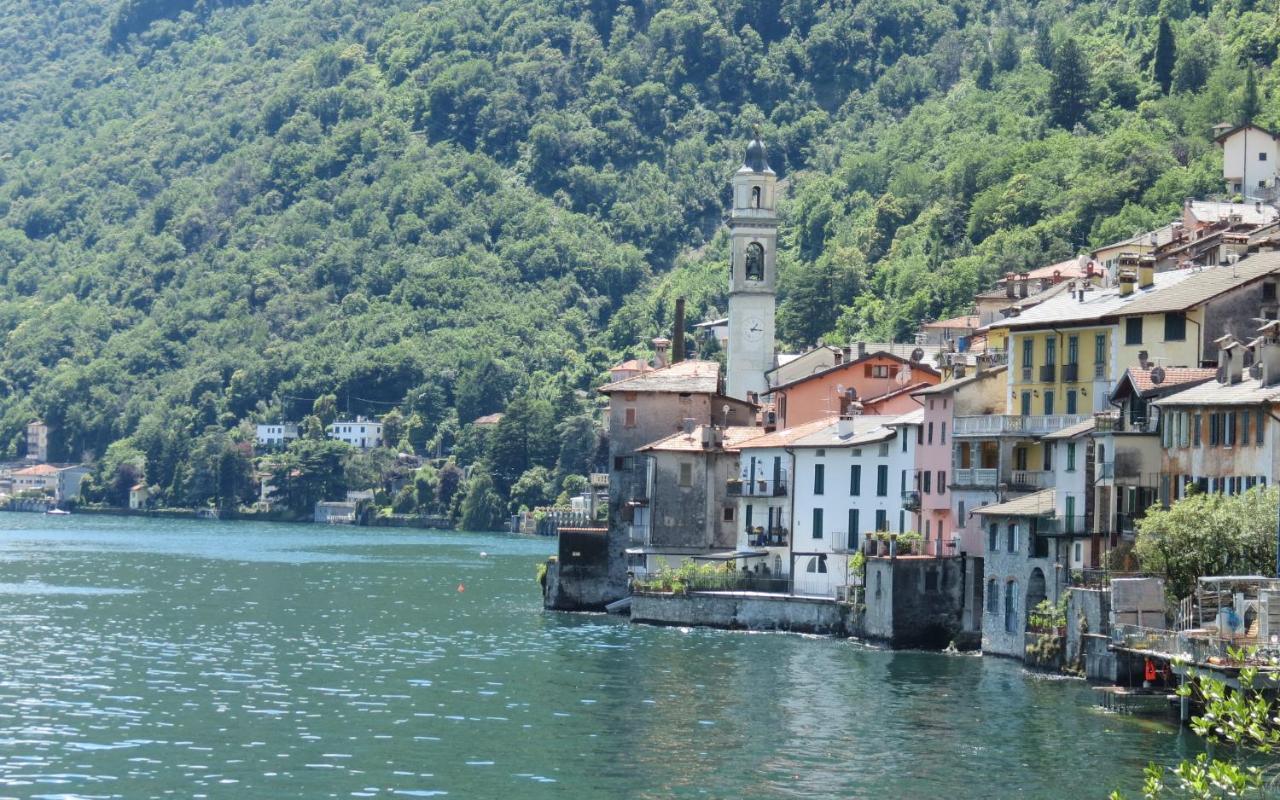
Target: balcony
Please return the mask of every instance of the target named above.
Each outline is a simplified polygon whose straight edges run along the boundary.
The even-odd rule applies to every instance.
[[[1105,462],[1097,465],[1097,478],[1101,480],[1114,480],[1115,476],[1115,462]]]
[[[908,511],[919,511],[921,503],[921,493],[915,490],[911,490],[902,493],[901,498],[901,502],[904,509]]]
[[[970,468],[956,470],[953,477],[955,487],[988,487],[995,488],[998,484],[998,470],[993,468]]]
[[[727,483],[727,494],[731,497],[781,497],[787,495],[787,484],[784,479],[774,480],[763,480],[745,481],[738,479],[730,479]]]
[[[756,526],[748,530],[748,543],[750,547],[787,547],[789,536],[789,528],[782,526],[773,526],[766,531],[763,526]]]
[[[1062,381],[1069,383],[1078,381],[1079,377],[1079,365],[1074,363],[1063,365]]]
[[[1037,521],[1036,532],[1037,536],[1063,536],[1088,535],[1090,531],[1089,519],[1081,514],[1069,517],[1060,515],[1053,518]]]
[[[1054,383],[1056,379],[1056,365],[1051,364],[1041,365],[1039,372],[1039,381],[1042,383]]]
[[[982,415],[956,417],[954,421],[953,436],[990,436],[1009,435],[1038,436],[1053,432],[1085,420],[1085,415]]]
[[[1015,470],[1011,473],[1010,487],[1015,490],[1037,490],[1047,488],[1052,485],[1053,473],[1049,471]]]
[[[650,544],[650,527],[648,523],[632,523],[628,525],[629,539],[631,544],[636,545],[646,545]]]

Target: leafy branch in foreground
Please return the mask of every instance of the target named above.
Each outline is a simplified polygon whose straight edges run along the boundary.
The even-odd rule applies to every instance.
[[[1204,705],[1204,713],[1192,718],[1191,729],[1206,742],[1207,751],[1167,769],[1153,763],[1145,768],[1143,798],[1191,798],[1195,800],[1270,796],[1280,780],[1280,759],[1276,758],[1280,740],[1280,717],[1275,704],[1259,689],[1259,668],[1246,665],[1239,673],[1239,690],[1230,689],[1224,682],[1193,670],[1189,672],[1190,679],[1176,690],[1181,697],[1199,696]],[[1248,662],[1254,653],[1229,649],[1230,661]],[[1123,794],[1112,792],[1110,800],[1123,800]]]

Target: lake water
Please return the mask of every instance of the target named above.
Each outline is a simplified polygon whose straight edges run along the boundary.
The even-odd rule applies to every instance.
[[[237,798],[671,798],[1102,798],[1113,788],[1134,789],[1146,761],[1171,762],[1196,749],[1195,739],[1171,726],[1099,712],[1084,683],[1036,676],[1005,660],[870,649],[852,642],[795,636],[633,626],[615,618],[542,612],[534,566],[553,550],[553,541],[500,535],[0,513],[0,798]]]

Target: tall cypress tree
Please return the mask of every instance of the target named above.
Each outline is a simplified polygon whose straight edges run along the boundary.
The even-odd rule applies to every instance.
[[[1090,92],[1090,80],[1087,66],[1074,39],[1067,37],[1059,47],[1054,57],[1049,94],[1050,120],[1052,124],[1069,130],[1082,120],[1087,110]]]
[[[1015,35],[1012,29],[1006,27],[997,39],[994,52],[996,68],[1003,72],[1011,71],[1018,66],[1020,56]]]
[[[1172,79],[1176,61],[1176,41],[1167,17],[1162,15],[1159,20],[1158,32],[1153,61],[1153,70],[1155,79],[1164,94],[1168,94],[1172,84]]]
[[[1049,28],[1045,27],[1037,28],[1034,44],[1034,51],[1037,62],[1047,69],[1051,69],[1055,55],[1052,38]]]
[[[990,58],[984,56],[979,63],[975,78],[975,83],[978,89],[989,90],[992,86],[994,69]]]
[[[1245,85],[1243,91],[1240,116],[1242,125],[1252,122],[1260,109],[1260,104],[1254,68],[1251,61],[1247,69]]]

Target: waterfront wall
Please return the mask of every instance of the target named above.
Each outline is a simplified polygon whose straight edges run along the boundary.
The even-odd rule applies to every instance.
[[[631,619],[635,622],[664,625],[698,626],[767,631],[781,631],[839,636],[858,636],[862,634],[861,615],[850,604],[838,603],[829,598],[816,598],[741,592],[707,592],[682,595],[641,593],[632,596]]]
[[[865,591],[866,610],[864,635],[869,638],[885,641],[896,647],[943,648],[954,641],[961,632],[964,605],[965,561],[961,558],[906,557],[867,559]]]

